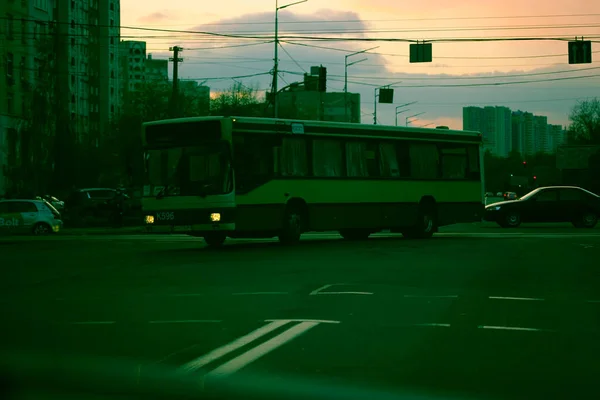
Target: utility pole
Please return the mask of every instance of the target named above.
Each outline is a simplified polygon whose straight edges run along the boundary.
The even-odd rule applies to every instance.
[[[298,4],[303,3],[309,0],[303,0],[281,6],[278,6],[278,0],[276,0],[275,15],[275,26],[274,49],[274,56],[273,79],[273,84],[272,89],[273,91],[272,98],[274,105],[274,118],[278,118],[278,101],[277,97],[278,93],[278,49],[279,45],[278,30],[278,14],[279,10]]]
[[[173,89],[171,101],[171,113],[172,117],[176,117],[178,109],[179,86],[178,83],[178,71],[179,63],[183,62],[183,58],[179,58],[179,52],[184,50],[180,46],[175,46],[168,49],[173,52],[173,57],[168,59],[173,62]]]

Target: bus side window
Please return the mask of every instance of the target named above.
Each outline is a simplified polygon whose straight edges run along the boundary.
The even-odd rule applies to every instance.
[[[308,172],[308,160],[306,140],[303,138],[289,138],[284,138],[280,156],[281,156],[281,176],[306,176]]]
[[[395,145],[396,151],[399,176],[402,178],[407,178],[411,177],[411,165],[410,150],[410,146],[408,142],[400,142]]]
[[[470,178],[476,180],[480,179],[480,167],[479,150],[479,146],[475,145],[471,145],[467,147],[468,159],[469,172]]]
[[[367,152],[367,144],[364,142],[360,142],[350,141],[346,143],[346,159],[347,177],[368,177]]]
[[[442,145],[440,148],[441,160],[441,171],[443,179],[465,179],[467,176],[467,172],[468,162],[466,149],[463,147],[446,147]]]
[[[418,179],[439,179],[439,155],[437,146],[435,144],[425,143],[410,143],[410,156],[412,177]]]
[[[400,172],[397,157],[396,146],[392,143],[383,143],[379,145],[379,164],[381,176],[386,177],[400,177]]]
[[[342,144],[339,140],[321,139],[313,139],[313,173],[315,177],[339,177],[343,176],[343,153]]]

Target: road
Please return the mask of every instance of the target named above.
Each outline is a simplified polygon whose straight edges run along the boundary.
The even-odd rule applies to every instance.
[[[192,372],[207,385],[219,377],[267,376],[274,386],[299,379],[371,390],[415,390],[446,395],[455,393],[516,398],[576,398],[598,390],[600,347],[600,230],[577,230],[566,227],[530,227],[512,231],[469,226],[445,229],[431,240],[411,241],[386,233],[362,242],[347,242],[332,234],[310,234],[296,247],[284,247],[271,240],[237,240],[218,250],[206,249],[199,239],[176,235],[138,235],[1,239],[0,305],[4,315],[5,346],[58,350],[62,353],[125,357],[135,360],[138,370],[131,370],[131,378],[151,365],[169,365]]]

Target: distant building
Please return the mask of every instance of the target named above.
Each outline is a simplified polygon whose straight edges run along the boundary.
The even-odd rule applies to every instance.
[[[152,54],[148,54],[147,57],[145,66],[146,68],[146,80],[149,82],[162,82],[160,81],[168,82],[168,59],[153,59]]]
[[[535,152],[551,153],[551,145],[549,128],[547,118],[546,116],[534,116],[534,120]]]
[[[508,157],[512,147],[512,122],[510,109],[506,107],[496,106],[487,106],[483,108],[470,106],[463,108],[463,130],[470,130],[482,132],[484,143],[484,148],[493,154],[500,157]]]
[[[140,89],[145,82],[146,76],[146,42],[142,41],[120,41],[119,59],[120,84],[122,97],[125,98],[130,94]]]
[[[549,125],[551,145],[552,151],[554,154],[560,146],[566,144],[566,133],[561,125]]]

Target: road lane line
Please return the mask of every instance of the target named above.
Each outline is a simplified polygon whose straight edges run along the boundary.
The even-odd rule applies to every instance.
[[[207,377],[223,377],[234,373],[251,363],[255,361],[311,329],[319,324],[318,322],[301,322],[254,348],[229,361],[207,374]]]
[[[482,325],[478,326],[479,329],[500,330],[521,331],[530,331],[549,332],[555,332],[555,330],[547,329],[532,328],[522,327],[497,326],[489,326]]]
[[[405,298],[458,298],[458,295],[404,295]]]
[[[286,295],[289,293],[287,292],[242,292],[238,293],[232,293],[233,296],[237,296],[254,295]]]
[[[114,324],[117,322],[115,321],[78,321],[76,322],[71,322],[72,325],[105,325]]]
[[[327,284],[309,293],[311,294],[308,295],[318,295],[321,291],[326,289],[335,285],[336,284]],[[337,285],[341,285],[343,284],[339,284]]]
[[[489,296],[489,299],[502,300],[508,300],[527,301],[543,301],[546,300],[542,298],[538,298],[518,297],[511,297],[493,296]]]
[[[150,324],[168,324],[187,323],[218,323],[223,322],[220,320],[156,320],[152,321],[149,321]]]
[[[445,323],[417,323],[415,324],[411,324],[411,326],[428,327],[451,327],[451,324]]]
[[[341,295],[345,294],[358,295],[373,295],[373,293],[371,292],[357,292],[349,291],[347,292],[321,292],[316,294],[319,295]]]
[[[288,319],[284,320],[276,319],[268,319],[270,320],[265,320],[265,322],[283,321],[292,322],[311,322],[322,323],[339,324],[340,322],[341,321],[329,320],[308,319]]]
[[[274,330],[277,329],[290,322],[289,320],[276,320],[252,332],[229,343],[187,363],[180,368],[186,372],[191,372],[196,370],[252,342]]]

